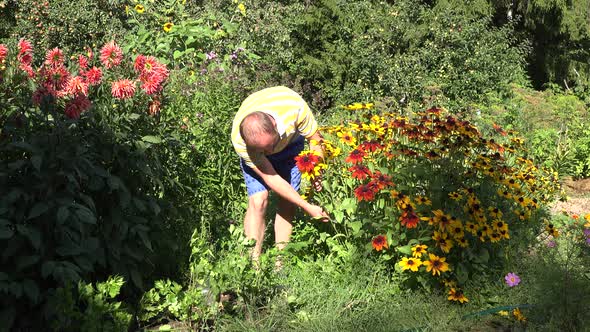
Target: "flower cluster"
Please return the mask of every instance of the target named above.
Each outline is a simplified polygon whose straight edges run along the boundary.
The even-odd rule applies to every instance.
[[[309,150],[310,151],[303,151],[295,158],[296,164],[304,179],[312,180],[320,176],[322,170],[326,168],[326,164],[322,163],[320,155],[318,152]]]
[[[140,54],[136,58],[134,66],[135,71],[140,75],[138,79],[141,84],[141,88],[147,95],[153,95],[159,92],[162,88],[162,84],[168,76],[169,72],[165,65],[161,64],[157,59],[151,56],[144,56]]]
[[[34,81],[36,88],[32,96],[33,104],[39,106],[44,102],[52,102],[63,105],[64,114],[70,119],[78,119],[82,113],[88,110],[93,105],[89,97],[90,89],[103,83],[106,71],[116,74],[113,70],[123,64],[123,52],[119,45],[112,41],[103,46],[96,62],[92,50],[87,48],[86,53],[71,58],[77,59],[77,72],[68,67],[65,62],[66,58],[61,49],[55,48],[46,52],[45,59],[41,67],[36,70],[33,67],[33,50],[30,42],[22,38],[18,43],[16,59],[18,63],[18,67],[30,79]],[[163,84],[168,76],[168,69],[153,57],[140,55],[136,59],[134,68],[139,77],[135,79],[119,79],[111,82],[111,96],[118,99],[132,98],[136,92],[135,85],[139,82],[141,89],[149,96],[155,97],[153,101],[158,101],[155,95],[161,92]],[[0,44],[0,63],[4,64],[9,51],[7,46]]]
[[[558,187],[557,174],[550,170],[538,167],[529,159],[523,156],[523,142],[513,131],[506,131],[496,125],[494,129],[500,134],[498,139],[486,139],[475,125],[449,114],[442,108],[433,108],[406,116],[390,113],[361,114],[358,120],[348,124],[321,128],[325,139],[321,143],[327,157],[328,172],[339,185],[341,189],[351,188],[356,207],[352,210],[357,220],[373,220],[364,226],[370,234],[386,234],[390,245],[408,249],[396,250],[403,253],[396,262],[401,271],[425,273],[437,278],[457,278],[454,266],[460,263],[465,249],[476,250],[511,239],[511,228],[525,227],[523,222],[534,218],[540,206],[551,200]],[[449,299],[463,303],[468,301],[456,283],[445,282],[449,291]],[[356,103],[343,107],[348,110],[372,110],[373,104]],[[389,248],[375,244],[376,236],[373,240],[373,249],[381,251]]]
[[[375,106],[374,105],[373,103],[357,103],[359,102],[343,106],[341,107],[347,110],[358,110],[371,109]]]

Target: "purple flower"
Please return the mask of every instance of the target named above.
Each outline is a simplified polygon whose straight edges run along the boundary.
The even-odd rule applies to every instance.
[[[586,244],[590,245],[590,237],[587,237],[586,240]]]
[[[206,58],[209,60],[215,59],[217,56],[217,55],[214,51],[210,51],[212,52],[206,53]]]
[[[590,228],[585,228],[583,231],[584,235],[587,237],[589,237],[590,235]]]
[[[554,241],[549,241],[546,243],[547,247],[552,248],[554,248],[556,246],[556,242]]]
[[[520,278],[517,274],[510,272],[512,273],[508,273],[505,277],[506,284],[510,287],[513,287],[519,284],[521,280]]]

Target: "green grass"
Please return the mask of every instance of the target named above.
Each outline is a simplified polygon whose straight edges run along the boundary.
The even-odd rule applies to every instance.
[[[575,243],[564,236],[558,240],[557,247],[549,248],[541,244],[531,248],[526,254],[513,252],[509,272],[518,272],[523,282],[511,289],[502,282],[506,271],[499,271],[494,275],[474,277],[464,290],[471,302],[462,305],[451,303],[440,290],[426,291],[422,290],[402,291],[395,273],[380,270],[374,262],[359,258],[337,264],[328,260],[301,262],[297,265],[285,267],[277,276],[282,287],[264,306],[236,303],[234,315],[227,315],[217,321],[216,329],[220,331],[522,331],[590,331],[590,312],[586,309],[590,299],[590,260],[588,248]],[[527,323],[516,322],[513,317],[502,317],[496,313],[505,306],[512,306],[529,304],[521,309],[527,319]]]

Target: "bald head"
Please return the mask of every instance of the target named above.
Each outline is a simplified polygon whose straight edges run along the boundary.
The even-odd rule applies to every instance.
[[[266,136],[272,135],[273,137],[277,133],[274,119],[269,115],[263,112],[253,112],[245,117],[240,124],[240,134],[247,146],[257,145],[260,143],[260,139]]]

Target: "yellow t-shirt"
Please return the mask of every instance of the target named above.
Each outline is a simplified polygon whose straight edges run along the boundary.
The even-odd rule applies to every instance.
[[[259,156],[253,155],[249,155],[244,141],[240,134],[239,126],[241,122],[247,115],[257,111],[266,113],[273,117],[276,122],[278,131],[280,135],[280,140],[272,153],[277,153],[283,150],[292,141],[300,135],[306,138],[310,137],[317,131],[318,127],[317,123],[309,107],[302,97],[294,91],[284,86],[278,86],[261,90],[250,95],[243,102],[234,118],[233,123],[231,137],[232,145],[237,153],[245,162],[250,167],[255,168],[254,160],[259,160]]]

